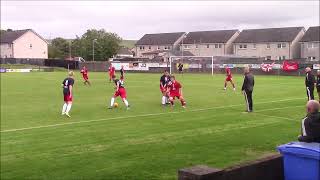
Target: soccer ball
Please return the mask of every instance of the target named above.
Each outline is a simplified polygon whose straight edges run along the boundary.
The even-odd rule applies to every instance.
[[[118,103],[114,103],[114,107],[117,108],[119,106]]]

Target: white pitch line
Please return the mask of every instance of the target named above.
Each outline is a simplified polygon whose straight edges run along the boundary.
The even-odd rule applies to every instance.
[[[54,127],[66,125],[79,124],[83,123],[96,122],[110,120],[120,119],[131,118],[144,117],[155,116],[164,115],[181,113],[190,112],[196,112],[210,110],[216,109],[220,109],[234,107],[243,105],[245,104],[236,104],[238,105],[221,106],[208,108],[196,109],[188,111],[177,111],[173,112],[155,113],[146,114],[127,116],[117,117],[109,118],[97,119],[93,120],[81,121],[72,122],[55,124],[43,126],[39,126],[29,127],[25,128],[11,129],[0,131],[0,133],[10,132],[14,132],[27,130],[45,128]],[[285,99],[273,101],[269,101],[257,103],[254,104],[262,104],[278,102],[288,101],[300,99],[306,99],[304,98],[292,98],[290,99]]]

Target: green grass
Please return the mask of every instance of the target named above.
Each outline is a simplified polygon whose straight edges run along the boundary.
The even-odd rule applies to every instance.
[[[303,77],[293,77],[256,76],[256,85],[254,93],[254,102],[255,112],[250,114],[242,113],[245,109],[243,96],[239,90],[242,82],[242,75],[235,76],[237,87],[236,93],[229,89],[225,93],[222,89],[224,79],[224,75],[195,75],[187,74],[176,77],[184,85],[184,93],[188,107],[185,111],[178,102],[173,110],[160,107],[159,75],[153,74],[128,74],[126,81],[128,99],[132,106],[128,112],[118,98],[119,108],[112,110],[106,109],[114,90],[112,84],[107,83],[105,73],[89,73],[92,87],[85,87],[77,71],[74,89],[74,104],[71,111],[72,119],[60,116],[62,102],[61,82],[67,73],[61,72],[50,73],[11,73],[1,74],[1,179],[115,179],[146,180],[159,179],[164,180],[177,178],[177,169],[200,164],[221,168],[241,162],[251,160],[263,155],[276,152],[276,146],[287,142],[296,140],[300,130],[300,119],[304,116],[305,92],[303,85]]]

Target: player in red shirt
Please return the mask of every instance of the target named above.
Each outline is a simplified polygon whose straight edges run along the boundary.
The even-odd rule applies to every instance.
[[[225,70],[226,72],[226,77],[224,85],[224,90],[226,90],[227,86],[227,82],[230,82],[232,84],[234,92],[235,90],[235,85],[232,78],[232,74],[230,68],[226,66]]]
[[[182,86],[179,82],[175,80],[175,76],[171,76],[170,78],[170,82],[168,82],[168,88],[167,92],[169,93],[169,100],[171,104],[172,107],[174,105],[174,101],[176,97],[180,100],[182,107],[184,108],[186,107],[186,103],[183,97],[182,90]]]
[[[116,90],[113,97],[112,96],[111,101],[109,109],[112,109],[114,105],[114,102],[116,97],[120,96],[122,100],[125,104],[128,110],[130,106],[126,98],[127,98],[126,88],[125,90],[124,86],[124,82],[121,80],[115,79],[117,80],[114,80],[116,88],[115,86],[115,88]]]
[[[86,67],[84,65],[83,67],[80,72],[81,72],[82,75],[84,80],[84,84],[86,85],[87,84],[91,86],[91,84],[88,79],[89,79],[88,76],[88,71]]]
[[[113,65],[111,63],[108,69],[109,75],[109,81],[110,83],[113,79],[114,81],[115,75],[115,67],[111,66]]]

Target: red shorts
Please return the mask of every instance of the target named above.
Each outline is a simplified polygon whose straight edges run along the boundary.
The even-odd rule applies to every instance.
[[[109,73],[110,78],[111,78],[115,77],[115,73]]]
[[[67,102],[72,102],[72,96],[68,95],[64,95],[64,101]]]
[[[176,96],[178,99],[179,99],[181,95],[179,92],[170,92],[169,94],[170,98],[171,96],[174,100]]]
[[[88,80],[88,75],[83,75],[83,79],[86,80]]]
[[[162,93],[167,91],[167,90],[164,86],[163,88],[160,84],[160,90]]]
[[[227,76],[226,79],[226,81],[231,81],[232,80],[232,76]]]
[[[126,90],[123,88],[119,88],[119,90],[115,92],[114,97],[120,96],[122,98],[126,98],[127,97]]]

